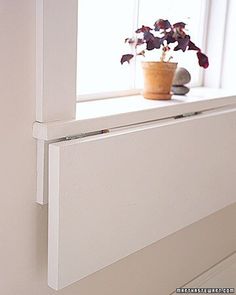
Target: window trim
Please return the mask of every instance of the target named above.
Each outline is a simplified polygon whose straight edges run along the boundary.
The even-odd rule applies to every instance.
[[[138,95],[142,92],[142,89],[139,89],[135,88],[133,89],[129,89],[121,91],[107,92],[98,93],[81,95],[77,96],[77,103],[88,101],[101,100],[113,98],[123,97],[127,96]]]
[[[37,0],[36,3],[36,121],[41,122],[48,122],[58,120],[65,120],[74,119],[76,115],[76,74],[77,52],[77,8],[78,0]]]
[[[209,87],[217,88],[221,88],[221,84],[224,60],[224,42],[226,34],[227,28],[227,17],[229,8],[229,4],[230,0],[224,0],[226,1],[218,0],[209,0],[209,9],[208,28],[206,38],[206,51],[210,59],[210,63],[211,71],[206,71],[204,74],[204,86]],[[219,27],[219,18],[221,20],[221,24]],[[217,42],[217,46],[215,46],[217,39],[221,42]],[[216,32],[215,28],[217,28],[217,34],[214,33]]]
[[[156,101],[144,99],[141,95],[117,98],[113,99],[106,99],[98,101],[89,101],[77,103],[77,116],[75,120],[63,121],[58,121],[46,123],[40,123],[36,122],[33,127],[33,136],[39,140],[48,141],[61,139],[109,129],[120,128],[135,125],[146,122],[150,122],[186,114],[192,114],[196,112],[201,112],[227,106],[232,107],[236,107],[236,96],[234,92],[221,89],[215,89],[203,87],[198,87],[191,90],[187,96],[176,96],[174,100],[160,101]]]

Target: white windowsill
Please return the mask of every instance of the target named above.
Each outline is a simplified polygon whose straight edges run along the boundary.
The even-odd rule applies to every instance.
[[[219,108],[224,106],[235,105],[236,107],[236,94],[222,89],[213,89],[201,87],[193,88],[187,96],[174,96],[170,101],[157,101],[144,99],[141,95],[130,96],[96,101],[79,102],[77,105],[76,119],[69,121],[58,121],[47,123],[41,123],[35,122],[33,128],[33,134],[35,138],[48,141],[49,140],[54,140],[68,136],[74,136],[80,134],[124,126],[161,119],[168,118],[190,112],[197,112],[214,108]]]

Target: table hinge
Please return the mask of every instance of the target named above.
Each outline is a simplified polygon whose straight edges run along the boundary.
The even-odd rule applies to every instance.
[[[69,136],[65,137],[64,140],[73,140],[82,138],[86,138],[86,137],[98,135],[108,133],[110,132],[109,129],[105,129],[103,130],[95,131],[91,132],[78,134],[79,135]]]
[[[178,119],[189,117],[190,117],[198,115],[202,113],[201,111],[197,112],[192,112],[186,113],[179,115],[178,115],[173,118]]]

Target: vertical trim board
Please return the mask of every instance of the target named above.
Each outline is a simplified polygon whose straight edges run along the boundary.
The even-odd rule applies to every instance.
[[[37,101],[36,106],[36,121],[43,122],[47,122],[59,120],[71,120],[75,118],[76,108],[76,75],[77,53],[77,0],[37,0],[36,13],[36,68],[36,97]]]

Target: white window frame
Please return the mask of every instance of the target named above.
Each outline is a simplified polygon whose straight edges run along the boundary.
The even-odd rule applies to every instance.
[[[60,120],[71,120],[75,119],[76,113],[76,89],[77,47],[77,14],[78,0],[37,0],[37,9],[36,14],[37,18],[37,34],[36,73],[36,120],[39,122],[48,122]],[[221,74],[223,61],[223,53],[224,47],[223,42],[214,46],[212,40],[216,35],[214,29],[220,18],[223,23],[217,32],[220,38],[223,38],[225,31],[228,6],[229,0],[206,0],[208,3],[208,13],[205,20],[207,34],[203,34],[206,44],[205,49],[210,58],[211,67],[214,67],[214,71],[211,70],[211,74],[206,71],[203,77],[203,86],[210,87],[220,87]],[[115,96],[124,96],[138,94],[139,90],[121,92],[120,94],[116,93]],[[92,99],[105,98],[98,95],[93,96]],[[106,97],[114,97],[113,93],[107,93]]]
[[[136,59],[136,55],[133,62],[128,66],[131,68],[132,74],[132,82],[133,86],[131,89],[118,91],[108,92],[95,93],[91,93],[83,95],[77,95],[77,102],[81,102],[99,100],[112,98],[117,97],[128,96],[133,95],[137,95],[141,93],[141,89],[137,88],[135,84],[136,82],[135,80],[137,64]],[[210,9],[210,0],[205,0],[203,4],[201,15],[201,19],[203,20],[203,24],[201,28],[200,27],[200,31],[199,35],[202,36],[201,43],[200,41],[201,45],[200,45],[204,52],[205,52],[206,46],[206,40],[207,32],[204,28],[208,26],[209,11]],[[135,32],[139,25],[139,18],[140,0],[135,0],[134,10],[133,15],[133,30],[131,31]],[[205,71],[201,70],[199,74],[198,85],[195,87],[202,87],[204,78],[203,76]],[[135,50],[133,48],[133,55]]]
[[[209,8],[208,27],[206,39],[206,51],[209,57],[210,66],[212,71],[205,71],[204,78],[204,86],[214,88],[221,88],[222,75],[223,71],[225,38],[227,29],[227,19],[229,7],[230,0],[209,0]],[[219,26],[219,20],[221,21]]]

